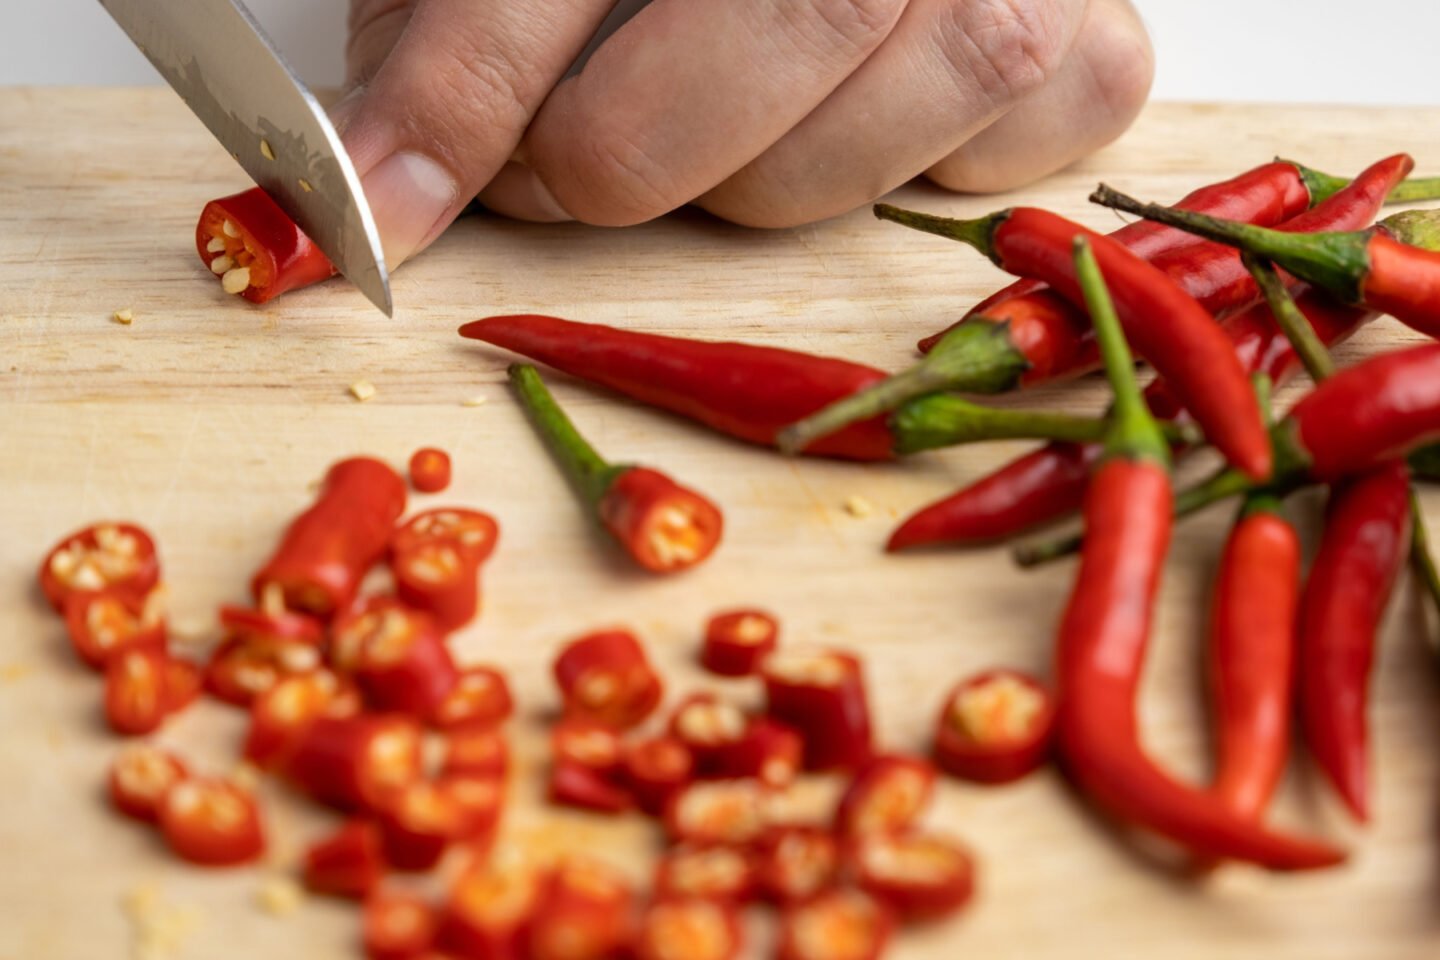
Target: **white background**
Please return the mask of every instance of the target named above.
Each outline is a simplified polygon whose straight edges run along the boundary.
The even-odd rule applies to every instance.
[[[1434,0],[1134,0],[1151,28],[1159,59],[1154,97],[1173,100],[1276,101],[1390,104],[1440,103],[1440,75],[1433,52],[1440,33],[1440,4]],[[2,0],[0,18],[0,84],[129,84],[158,82],[154,73],[94,0]],[[309,83],[316,86],[335,86],[341,79],[346,0],[249,0],[249,5]]]

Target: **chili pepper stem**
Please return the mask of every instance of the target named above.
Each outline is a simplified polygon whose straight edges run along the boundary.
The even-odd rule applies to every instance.
[[[1277,324],[1294,348],[1307,372],[1317,384],[1334,372],[1334,362],[1324,344],[1319,338],[1310,322],[1298,308],[1272,264],[1247,252],[1242,255],[1242,260],[1262,292]]]
[[[1323,172],[1294,161],[1277,157],[1276,162],[1288,163],[1297,170],[1310,195],[1312,206],[1321,203],[1350,184],[1352,180]],[[1391,189],[1384,200],[1388,204],[1440,199],[1440,177],[1406,179]]]
[[[586,500],[593,505],[598,503],[617,476],[629,468],[610,464],[602,458],[578,431],[570,419],[556,402],[533,364],[512,364],[507,372],[524,408],[569,480]]]
[[[1009,217],[1010,210],[1001,210],[983,217],[968,220],[943,217],[907,210],[887,204],[876,204],[872,209],[877,218],[894,222],[913,229],[969,244],[994,262],[999,263],[993,244],[994,231]]]
[[[1440,571],[1437,567],[1430,547],[1431,538],[1422,513],[1418,494],[1412,484],[1409,493],[1412,521],[1412,534],[1410,548],[1410,561],[1414,571],[1437,614],[1440,615]],[[1440,658],[1440,632],[1434,629],[1426,629],[1426,642],[1433,656]]]
[[[1397,240],[1408,245],[1431,251],[1440,251],[1440,221],[1435,210],[1412,210],[1393,214],[1381,220],[1379,224]]]

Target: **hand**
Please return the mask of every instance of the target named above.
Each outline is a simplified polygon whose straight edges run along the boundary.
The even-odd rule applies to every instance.
[[[430,244],[475,195],[497,212],[523,219],[617,225],[640,223],[690,202],[736,223],[773,227],[814,221],[862,206],[920,173],[952,191],[996,191],[1014,187],[1054,171],[1117,137],[1135,117],[1148,92],[1153,70],[1150,42],[1129,0],[656,0],[600,46],[579,76],[561,79],[615,3],[611,0],[352,0],[348,61],[350,93],[334,112],[371,200],[392,267]]]

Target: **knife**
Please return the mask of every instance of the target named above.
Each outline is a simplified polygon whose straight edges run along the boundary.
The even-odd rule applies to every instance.
[[[258,185],[263,188],[365,296],[388,316],[393,316],[393,302],[380,239],[357,174],[322,106],[271,42],[241,0],[99,0],[104,7],[169,84]],[[619,0],[567,75],[577,73],[601,42],[647,4],[649,0]]]

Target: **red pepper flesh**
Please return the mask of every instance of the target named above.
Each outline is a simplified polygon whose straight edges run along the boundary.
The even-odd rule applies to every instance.
[[[871,724],[862,670],[858,659],[846,653],[824,649],[782,648],[766,658],[762,665],[768,715],[778,722],[795,730],[804,740],[804,768],[816,771],[857,767],[870,757],[872,744]]]
[[[1036,679],[1014,670],[992,670],[967,679],[957,686],[947,698],[937,719],[934,753],[937,764],[947,772],[962,779],[992,784],[1013,782],[1041,766],[1048,756],[1055,714],[1053,697]]]
[[[600,631],[580,637],[566,645],[554,663],[554,675],[564,701],[566,717],[585,720],[624,730],[639,724],[658,706],[663,694],[663,686],[635,636],[626,629]]]
[[[160,566],[153,538],[143,529],[130,523],[103,522],[90,525],[67,536],[48,552],[41,565],[38,576],[41,591],[57,613],[64,614],[68,597],[72,591],[98,591],[113,589],[135,596],[146,596],[159,582]]]
[[[412,895],[395,892],[377,892],[366,900],[363,913],[363,946],[368,960],[416,960],[430,948],[435,940],[438,923],[436,913],[424,900]]]
[[[123,590],[110,588],[97,591],[73,590],[67,593],[64,611],[67,632],[72,646],[83,662],[95,670],[103,670],[111,657],[124,650],[137,649],[164,650],[167,639],[166,625],[152,601]]]
[[[873,833],[896,833],[908,829],[928,806],[933,795],[936,777],[935,768],[926,760],[898,755],[887,754],[875,756],[858,770],[842,796],[836,812],[835,833],[842,838],[858,837]]]
[[[158,819],[158,807],[163,796],[172,787],[188,777],[188,770],[182,761],[171,752],[150,743],[132,743],[119,752],[112,763],[107,781],[107,791],[112,805],[122,814],[141,821],[154,822]]]
[[[228,292],[235,292],[254,303],[264,303],[283,293],[319,282],[335,275],[336,269],[319,249],[261,188],[256,188],[211,201],[203,208],[196,230],[196,248],[206,267],[222,279]]]
[[[354,899],[363,899],[375,891],[383,879],[385,866],[381,850],[379,829],[374,821],[362,818],[348,819],[335,833],[309,847],[305,854],[302,874],[305,887],[312,892]]]
[[[694,779],[694,760],[690,751],[681,739],[670,736],[658,736],[626,744],[622,750],[623,782],[640,810],[652,816],[660,816],[672,796]]]
[[[264,833],[255,800],[249,793],[226,781],[202,778],[188,778],[176,784],[163,795],[158,808],[158,819],[161,831],[169,847],[184,860],[204,866],[230,866],[249,862],[259,857],[265,849]]]
[[[384,809],[391,798],[421,775],[420,747],[421,731],[413,719],[404,715],[366,714],[354,717],[320,717],[308,725],[282,769],[287,777],[317,800],[347,811],[372,812]]]
[[[734,677],[751,675],[757,671],[760,661],[778,645],[779,623],[771,614],[755,609],[742,609],[723,612],[712,617],[707,621],[700,659],[702,667],[717,675]]]
[[[921,834],[873,834],[859,839],[851,855],[858,887],[888,907],[902,920],[933,920],[954,914],[968,903],[974,892],[974,863],[968,852],[956,842],[938,836]]]
[[[449,486],[452,474],[452,466],[450,456],[443,450],[432,448],[422,448],[413,453],[409,461],[408,469],[412,486],[417,492],[428,493],[441,492]]]

